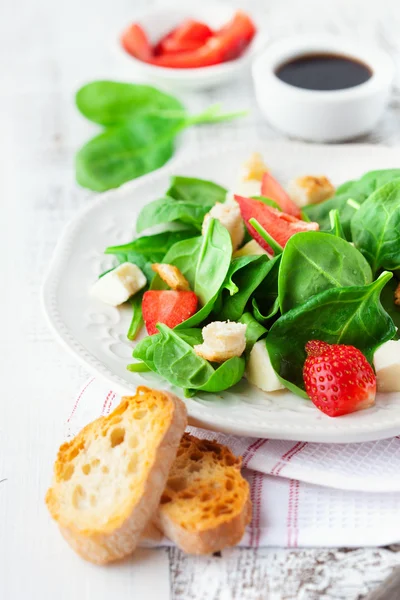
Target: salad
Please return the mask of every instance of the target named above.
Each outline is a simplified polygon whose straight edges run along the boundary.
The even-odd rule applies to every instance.
[[[302,398],[308,398],[328,416],[338,416],[373,405],[377,391],[400,392],[400,343],[397,329],[400,325],[400,285],[397,279],[400,267],[400,168],[369,172],[357,180],[347,182],[335,189],[326,177],[305,176],[292,181],[285,190],[268,170],[260,155],[254,154],[244,166],[240,182],[230,191],[215,182],[174,175],[164,196],[142,207],[136,223],[137,237],[128,244],[108,247],[105,252],[113,255],[120,265],[100,277],[91,290],[100,299],[115,306],[130,301],[133,317],[126,336],[134,341],[144,325],[148,335],[136,343],[128,370],[135,372],[152,371],[190,396],[200,392],[218,393],[232,387],[244,377],[265,392],[277,392],[285,387]],[[157,225],[164,230],[154,234],[148,230]]]

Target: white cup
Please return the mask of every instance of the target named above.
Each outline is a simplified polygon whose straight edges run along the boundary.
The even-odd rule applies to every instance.
[[[365,134],[375,127],[387,104],[394,75],[394,66],[389,56],[381,50],[338,37],[319,35],[301,35],[283,39],[272,44],[257,57],[253,63],[252,71],[257,101],[260,109],[272,126],[289,136],[315,142],[335,142],[347,140]],[[302,55],[321,54],[335,54],[358,60],[369,66],[373,74],[366,82],[351,88],[328,91],[320,91],[298,88],[279,79],[275,72],[282,64]]]

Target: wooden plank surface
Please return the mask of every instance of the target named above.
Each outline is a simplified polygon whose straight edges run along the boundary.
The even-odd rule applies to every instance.
[[[187,557],[175,549],[142,551],[128,563],[103,569],[82,563],[64,544],[44,509],[43,498],[49,482],[53,460],[74,395],[87,376],[83,369],[54,342],[40,311],[40,283],[61,230],[88,196],[74,184],[73,159],[77,147],[96,129],[78,116],[73,104],[73,92],[84,82],[98,78],[131,79],[131,71],[112,50],[115,34],[130,20],[137,9],[155,4],[153,0],[95,0],[59,2],[21,0],[4,4],[0,24],[1,79],[0,98],[0,196],[3,210],[0,222],[0,245],[2,262],[0,359],[2,367],[0,434],[0,562],[0,599],[9,600],[85,599],[131,598],[191,600],[236,599],[301,600],[362,599],[400,563],[400,554],[391,549],[329,550],[229,550],[219,557],[199,558]],[[392,53],[400,68],[400,10],[398,0],[334,0],[323,3],[319,0],[255,0],[249,3],[244,0],[239,4],[258,10],[272,38],[291,33],[318,31],[340,33],[380,45]],[[185,95],[184,100],[194,111],[220,100],[227,109],[251,108],[251,116],[233,124],[201,128],[192,134],[189,142],[205,148],[214,141],[249,140],[249,151],[252,140],[281,138],[257,113],[250,77],[229,86],[205,93]],[[389,108],[377,129],[360,141],[394,145],[400,143],[400,91],[396,88]]]

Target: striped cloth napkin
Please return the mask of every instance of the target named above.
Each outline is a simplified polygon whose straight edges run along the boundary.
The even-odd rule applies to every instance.
[[[400,542],[400,436],[382,441],[353,444],[323,444],[260,439],[232,436],[189,427],[188,431],[201,438],[214,439],[230,447],[233,453],[243,457],[244,474],[250,483],[253,506],[253,519],[241,543],[242,546],[305,547],[350,547],[386,545]],[[102,380],[90,379],[78,394],[67,422],[66,438],[71,438],[85,425],[101,415],[107,415],[120,402],[120,396],[112,391]]]

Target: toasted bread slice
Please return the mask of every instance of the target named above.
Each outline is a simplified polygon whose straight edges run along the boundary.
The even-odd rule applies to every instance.
[[[55,463],[53,486],[47,491],[46,502],[52,517],[56,520],[65,539],[82,557],[92,562],[100,564],[119,559],[133,552],[147,523],[156,511],[187,422],[186,407],[180,399],[169,393],[139,387],[135,396],[123,398],[120,404],[109,416],[100,418],[88,425],[71,441],[61,446]]]
[[[246,526],[251,520],[251,505],[249,484],[240,474],[241,459],[234,456],[229,449],[213,441],[201,440],[186,433],[183,437],[175,460],[171,468],[167,484],[161,499],[157,520],[157,524],[164,534],[185,552],[192,554],[208,554],[236,544],[241,540]]]

